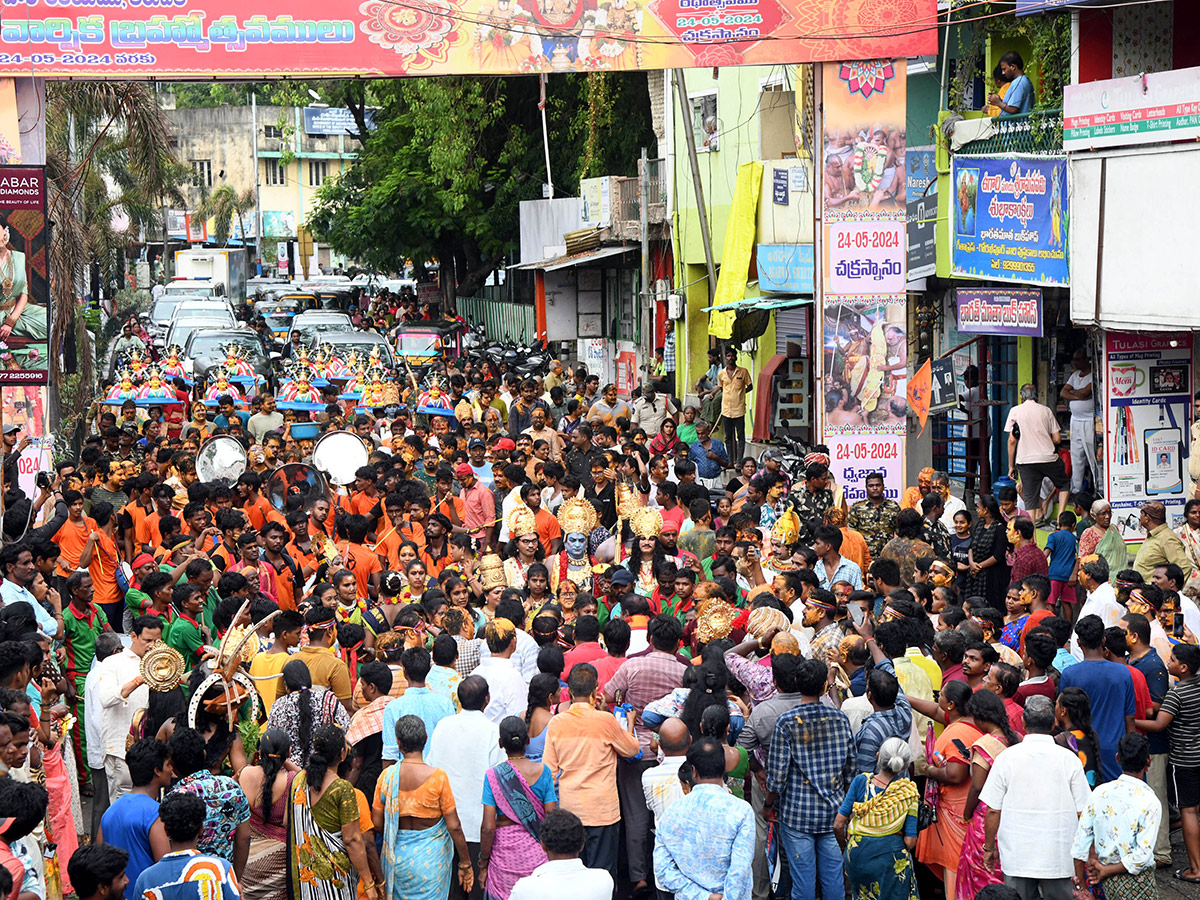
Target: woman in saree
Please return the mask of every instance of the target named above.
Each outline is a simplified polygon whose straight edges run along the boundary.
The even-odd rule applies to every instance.
[[[550,769],[541,763],[525,758],[529,737],[525,720],[510,715],[499,724],[499,741],[509,760],[490,769],[485,777],[483,793],[483,814],[479,859],[480,879],[484,884],[484,900],[507,900],[517,880],[528,875],[548,859],[540,843],[540,826],[545,814],[558,807],[556,791]]]
[[[936,707],[946,726],[934,746],[934,752],[928,760],[927,777],[937,784],[937,821],[919,834],[917,845],[917,858],[942,879],[947,898],[956,896],[956,876],[967,827],[963,817],[966,799],[970,788],[969,749],[981,735],[981,730],[966,713],[966,706],[973,693],[966,682],[952,681],[943,686]],[[919,702],[913,704],[914,710],[927,714]]]
[[[1107,500],[1099,499],[1093,503],[1090,512],[1094,522],[1079,538],[1077,558],[1081,559],[1092,554],[1097,554],[1105,558],[1108,563],[1111,579],[1128,566],[1128,550],[1119,530],[1112,523],[1112,510]],[[1189,529],[1193,518],[1200,526],[1200,501],[1190,501],[1185,508],[1186,523],[1177,531],[1194,562],[1193,571],[1195,571],[1195,561],[1200,558],[1200,542],[1189,545],[1189,538],[1179,532]],[[1192,502],[1198,502],[1196,512],[1192,512]]]
[[[957,871],[956,900],[973,900],[986,885],[1003,883],[1000,867],[989,869],[983,862],[985,821],[989,810],[986,804],[979,802],[979,797],[992,766],[999,755],[1021,739],[1011,727],[1003,701],[995,694],[985,690],[974,693],[967,703],[967,712],[983,732],[970,748],[970,780],[963,815],[969,822]]]
[[[316,731],[305,768],[294,776],[290,793],[291,809],[288,832],[289,872],[289,896],[301,900],[357,900],[360,873],[369,878],[370,869],[360,826],[359,808],[353,786],[337,775],[337,769],[346,756],[345,734],[338,726],[326,725]],[[365,900],[381,900],[380,886],[371,880],[365,884]]]
[[[288,759],[292,743],[286,732],[277,728],[268,728],[261,738],[258,749],[258,764],[244,767],[237,779],[251,806],[251,843],[243,882],[243,897],[247,900],[286,900],[288,860],[287,837],[287,809],[292,783],[298,767]]]
[[[469,893],[475,883],[467,846],[446,772],[424,764],[423,755],[426,739],[426,728],[419,716],[407,715],[398,719],[395,729],[402,760],[384,771],[377,784],[372,810],[374,830],[384,834],[382,858],[386,894],[383,900],[446,900],[450,887],[452,852],[456,850],[461,861],[456,876],[464,892]]]
[[[880,746],[874,774],[861,773],[851,782],[834,823],[834,832],[844,849],[845,866],[853,900],[917,900],[916,875],[910,852],[917,843],[918,788],[906,773],[912,762],[912,753],[906,740],[890,737]]]

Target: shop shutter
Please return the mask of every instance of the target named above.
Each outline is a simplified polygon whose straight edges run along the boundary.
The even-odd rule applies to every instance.
[[[811,304],[776,310],[776,354],[787,355],[787,346],[789,342],[800,345],[806,352],[809,345],[809,332],[811,317]]]

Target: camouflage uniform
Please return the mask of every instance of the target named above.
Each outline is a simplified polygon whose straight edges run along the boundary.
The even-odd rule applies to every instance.
[[[900,511],[899,505],[893,500],[885,498],[879,506],[874,506],[869,500],[865,499],[857,502],[850,507],[848,522],[849,527],[861,533],[867,543],[872,559],[878,559],[883,546],[894,536],[896,520]]]

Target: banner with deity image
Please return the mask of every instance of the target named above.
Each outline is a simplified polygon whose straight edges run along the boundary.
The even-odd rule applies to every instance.
[[[823,164],[822,211],[824,241],[822,266],[824,371],[826,388],[824,430],[826,441],[837,434],[904,435],[907,415],[906,241],[906,61],[900,59],[828,64],[823,69]]]

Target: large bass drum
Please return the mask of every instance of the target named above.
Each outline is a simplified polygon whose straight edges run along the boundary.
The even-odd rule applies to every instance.
[[[221,435],[210,439],[201,446],[196,456],[196,469],[198,480],[203,483],[219,483],[230,487],[247,469],[247,451],[239,440],[231,436]]]
[[[356,434],[346,431],[335,431],[326,434],[315,443],[312,455],[312,466],[331,483],[338,486],[348,486],[354,483],[356,470],[368,464],[369,455],[365,444]]]
[[[269,476],[264,488],[264,492],[272,506],[279,511],[284,511],[289,497],[300,497],[302,501],[301,508],[306,508],[316,498],[324,495],[327,489],[325,480],[319,471],[313,466],[296,463],[282,465]]]

